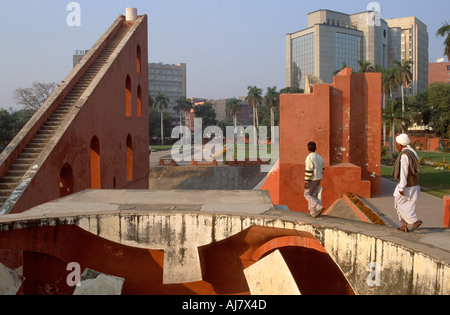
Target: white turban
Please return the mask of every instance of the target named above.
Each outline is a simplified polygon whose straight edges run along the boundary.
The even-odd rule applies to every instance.
[[[400,145],[407,146],[411,144],[411,142],[408,136],[409,135],[403,134],[402,134],[397,137],[396,138],[396,142],[400,144]]]
[[[414,150],[410,144],[411,144],[411,140],[409,138],[407,134],[400,134],[400,135],[396,137],[396,142],[403,146],[407,147],[408,149],[412,151],[418,160],[419,160],[419,157],[415,150]]]

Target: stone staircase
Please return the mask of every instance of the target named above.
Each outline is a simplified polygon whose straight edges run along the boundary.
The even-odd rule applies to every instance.
[[[130,26],[124,23],[110,42],[105,47],[100,54],[65,98],[54,111],[32,139],[13,162],[0,180],[0,210],[6,201],[21,182],[24,176],[37,159],[58,128],[59,128],[69,112],[70,112],[82,95],[105,64],[113,52],[122,40],[128,31]]]

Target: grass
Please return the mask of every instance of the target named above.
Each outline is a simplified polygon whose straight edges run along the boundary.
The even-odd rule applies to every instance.
[[[438,163],[442,163],[444,159],[444,155],[445,154],[436,152],[428,151],[419,151],[417,152],[420,158],[429,159],[433,162]],[[448,153],[446,153],[445,157],[446,159],[447,164],[448,163],[450,159],[450,154]]]
[[[446,170],[437,170],[432,167],[423,166],[421,169],[421,173],[419,176],[419,184],[424,191],[425,192],[440,198],[442,198],[446,195],[450,195],[450,171]],[[381,177],[393,180],[391,174],[392,170],[392,166],[382,166],[381,171]]]
[[[172,145],[151,145],[149,146],[153,149],[152,150],[162,151],[166,150],[170,150],[172,147]]]

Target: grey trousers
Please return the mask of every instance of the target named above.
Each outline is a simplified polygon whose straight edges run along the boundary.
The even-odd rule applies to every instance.
[[[319,194],[321,188],[320,185],[321,181],[319,180],[317,181],[310,181],[308,185],[308,188],[305,189],[304,194],[305,199],[308,201],[308,211],[309,209],[311,215],[313,215],[319,212],[323,207],[321,202],[318,198],[318,194]]]

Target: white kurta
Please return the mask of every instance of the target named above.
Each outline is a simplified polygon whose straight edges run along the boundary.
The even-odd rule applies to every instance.
[[[419,199],[420,191],[420,186],[406,187],[407,183],[407,177],[409,169],[409,157],[404,153],[401,157],[401,161],[400,180],[393,194],[394,198],[394,206],[397,211],[400,221],[404,220],[409,224],[413,224],[418,221],[416,213],[416,204]],[[398,192],[403,191],[404,193],[404,197]]]

